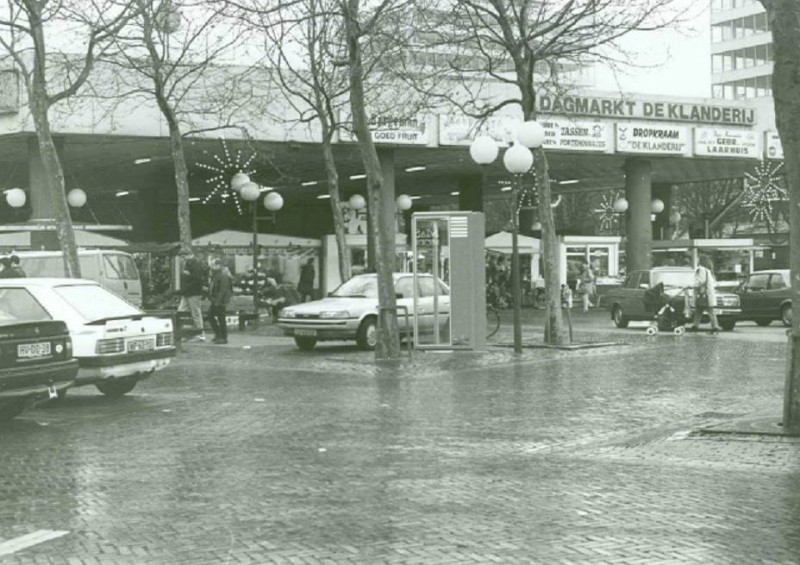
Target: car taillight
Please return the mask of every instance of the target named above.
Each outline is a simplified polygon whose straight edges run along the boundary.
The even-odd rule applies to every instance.
[[[156,347],[162,347],[169,346],[173,345],[173,332],[166,332],[164,333],[158,333],[156,336]]]
[[[116,338],[112,339],[102,339],[97,342],[96,351],[97,354],[104,354],[121,353],[125,351],[125,342],[123,338]]]

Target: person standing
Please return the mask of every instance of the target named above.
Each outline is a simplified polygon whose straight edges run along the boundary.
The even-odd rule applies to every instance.
[[[209,290],[209,298],[211,303],[209,310],[210,323],[215,335],[212,343],[219,344],[226,344],[228,335],[227,330],[226,315],[227,307],[231,299],[233,292],[233,278],[228,270],[223,264],[222,259],[216,257],[212,262],[211,267],[212,271]]]
[[[205,275],[202,265],[197,257],[193,253],[189,253],[186,257],[181,271],[180,282],[180,289],[181,299],[178,308],[179,312],[189,311],[191,314],[196,335],[192,339],[205,342],[204,326],[201,305],[205,281]]]
[[[694,294],[695,306],[694,310],[693,323],[689,330],[692,331],[698,331],[702,316],[703,311],[707,311],[711,322],[711,332],[715,333],[721,330],[714,310],[717,305],[715,287],[716,281],[712,269],[711,260],[707,257],[702,257],[695,271],[694,280]]]
[[[313,294],[315,279],[314,258],[309,258],[305,264],[301,268],[297,290],[300,295],[300,301],[305,302],[309,300],[313,300]]]
[[[588,313],[591,306],[593,306],[592,300],[596,295],[595,282],[596,278],[590,264],[585,263],[581,265],[581,271],[578,279],[582,296],[583,308],[583,313]]]
[[[9,278],[26,278],[26,272],[21,268],[20,261],[20,257],[15,254],[12,254],[9,259],[10,269]]]

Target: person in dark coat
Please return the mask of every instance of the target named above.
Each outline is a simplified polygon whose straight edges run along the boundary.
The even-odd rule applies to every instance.
[[[208,312],[210,319],[210,323],[215,335],[212,343],[219,344],[226,344],[228,335],[227,330],[226,315],[227,307],[233,295],[233,278],[229,271],[223,264],[222,259],[216,257],[212,262],[211,266],[212,272],[209,289],[209,297],[211,304]]]
[[[205,283],[205,275],[203,267],[199,259],[193,254],[188,254],[185,259],[182,268],[180,278],[180,289],[181,299],[178,308],[178,312],[187,311],[191,312],[195,333],[196,331],[195,340],[205,341],[204,327],[201,304]]]
[[[315,280],[314,258],[309,258],[305,264],[301,268],[300,278],[298,283],[297,290],[300,295],[300,301],[305,302],[313,299],[313,295]]]

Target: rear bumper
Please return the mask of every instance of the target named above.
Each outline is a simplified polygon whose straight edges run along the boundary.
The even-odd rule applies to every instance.
[[[285,335],[299,337],[313,337],[319,340],[340,340],[355,339],[360,321],[357,319],[343,319],[326,321],[314,320],[309,320],[299,321],[287,319],[279,320],[279,326]]]
[[[153,351],[128,354],[110,355],[79,358],[80,368],[76,381],[80,385],[89,384],[107,379],[133,376],[137,375],[142,378],[156,371],[163,369],[168,366],[171,360],[176,354],[176,349],[172,347]]]
[[[75,358],[70,360],[53,363],[45,365],[34,365],[27,367],[21,367],[0,370],[0,399],[7,398],[19,398],[31,396],[46,395],[50,389],[63,390],[73,385],[78,371],[78,362]]]

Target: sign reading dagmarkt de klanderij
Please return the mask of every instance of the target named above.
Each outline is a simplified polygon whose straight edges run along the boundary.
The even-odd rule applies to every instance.
[[[615,119],[637,119],[678,121],[699,123],[741,125],[754,125],[756,120],[755,109],[744,106],[739,107],[697,103],[665,102],[666,101],[603,98],[588,96],[558,96],[538,95],[537,100],[537,111],[543,114],[573,116],[588,116]]]

